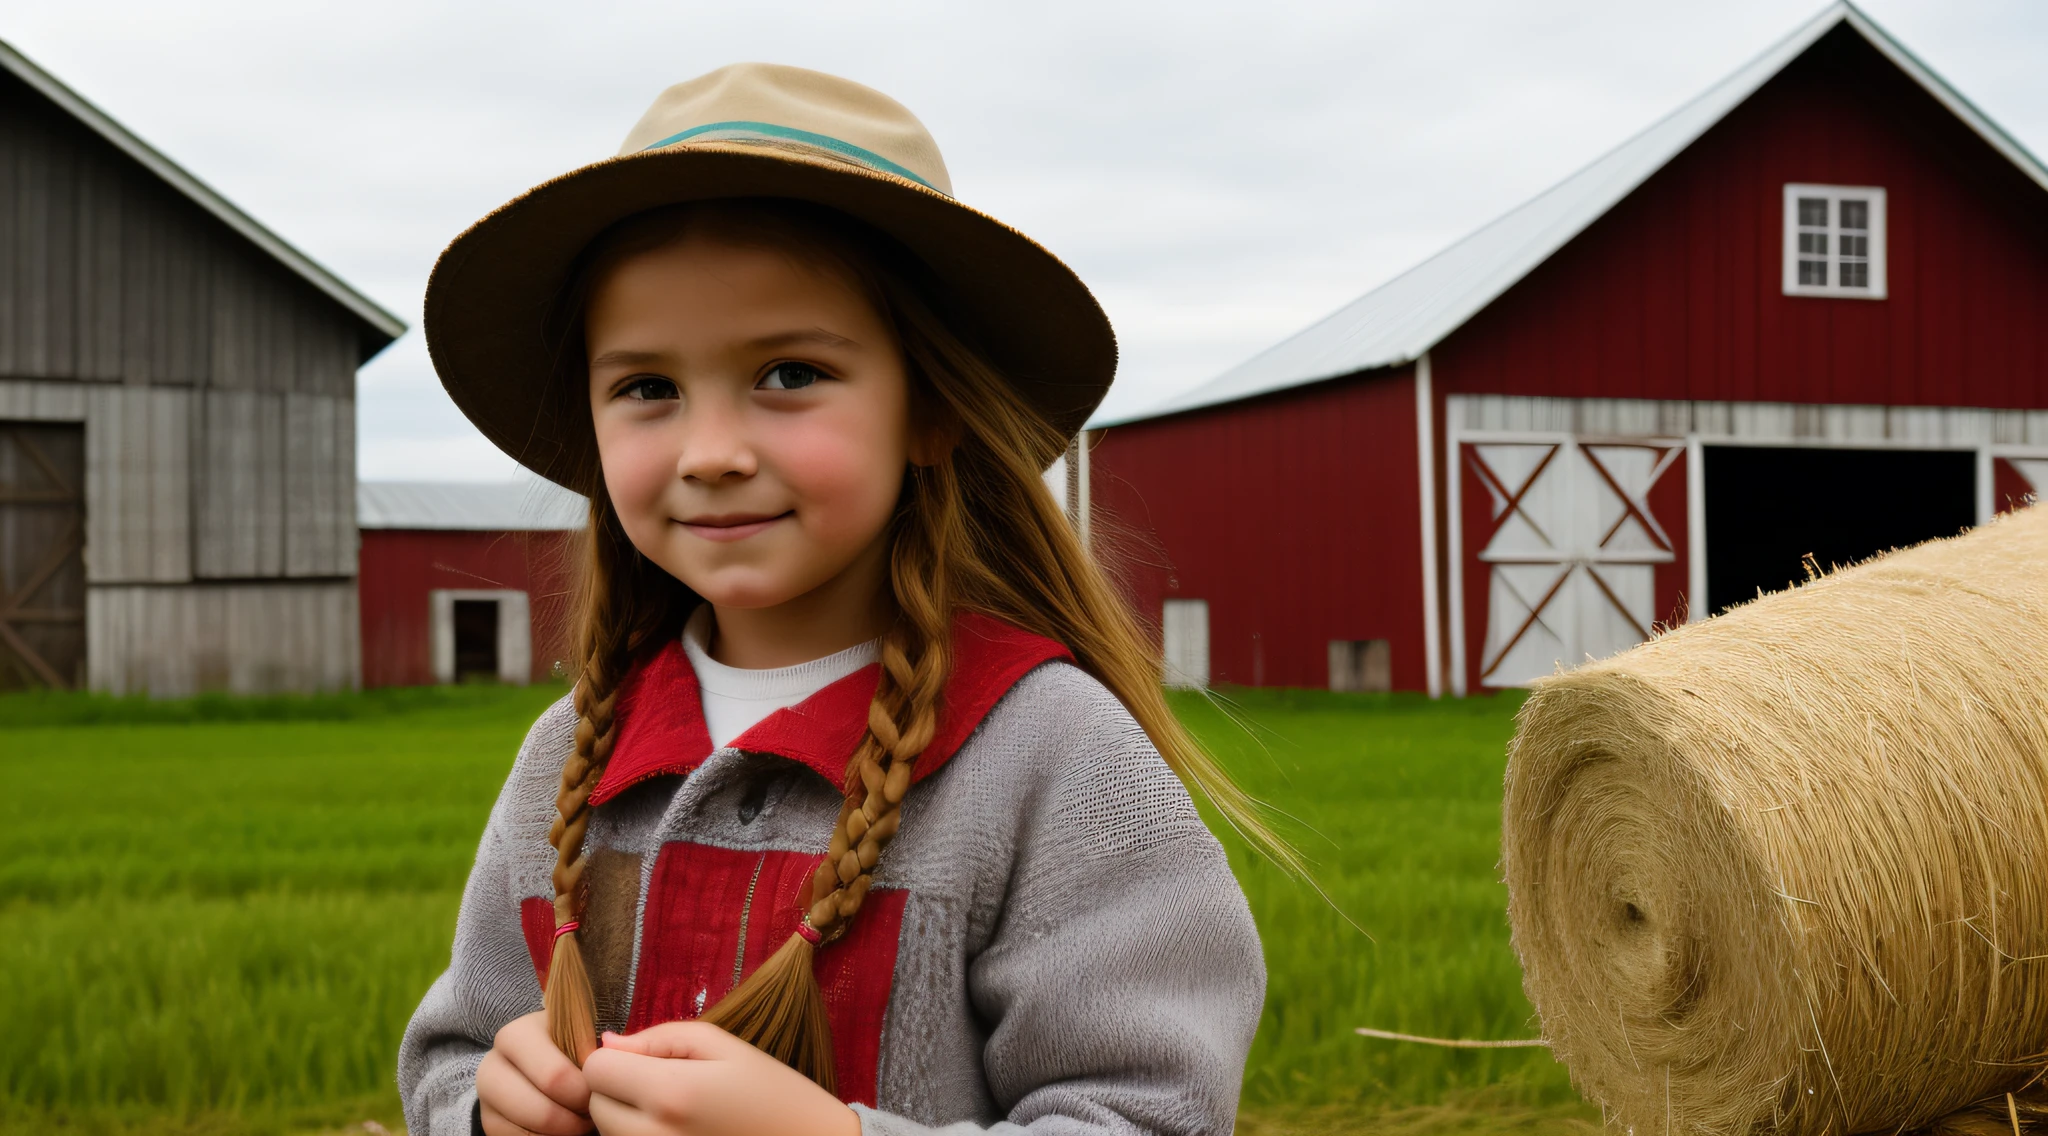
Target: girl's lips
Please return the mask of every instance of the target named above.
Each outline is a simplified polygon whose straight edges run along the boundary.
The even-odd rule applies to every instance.
[[[732,542],[739,541],[763,531],[792,514],[786,512],[773,516],[763,516],[752,514],[740,515],[706,516],[678,523],[695,536],[715,542]]]

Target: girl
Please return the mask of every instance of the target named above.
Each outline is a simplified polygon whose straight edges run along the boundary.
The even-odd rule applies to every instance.
[[[1032,241],[955,201],[935,144],[908,111],[875,91],[813,71],[740,64],[667,90],[629,136],[620,154],[529,191],[453,242],[429,283],[425,325],[436,366],[455,401],[497,445],[591,501],[571,693],[534,725],[492,815],[462,904],[450,966],[425,997],[402,1042],[399,1078],[412,1133],[786,1134],[1228,1132],[1264,989],[1260,949],[1244,900],[1181,779],[1255,836],[1265,830],[1168,712],[1142,631],[1076,539],[1040,477],[1102,397],[1115,367],[1108,321],[1073,273]]]

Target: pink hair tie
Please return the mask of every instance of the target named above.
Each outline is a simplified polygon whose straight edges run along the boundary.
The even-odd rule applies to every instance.
[[[796,933],[814,946],[821,945],[824,939],[823,934],[813,927],[807,915],[800,921]]]
[[[558,940],[562,936],[578,930],[580,926],[580,921],[572,920],[557,927],[554,933],[554,939]]]

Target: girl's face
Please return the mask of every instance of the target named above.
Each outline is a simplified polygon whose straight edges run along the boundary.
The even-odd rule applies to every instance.
[[[605,483],[626,533],[640,552],[718,608],[769,609],[814,592],[862,562],[877,580],[885,579],[886,533],[912,453],[908,382],[898,341],[881,315],[839,273],[798,262],[792,254],[695,237],[627,259],[602,280],[586,310],[590,402]]]

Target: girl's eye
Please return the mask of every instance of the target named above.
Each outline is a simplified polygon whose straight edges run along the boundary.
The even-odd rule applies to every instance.
[[[794,390],[806,388],[825,376],[816,368],[806,364],[790,362],[778,364],[769,370],[757,384],[756,389],[769,390]]]
[[[676,386],[672,381],[656,376],[636,376],[619,389],[619,396],[635,400],[647,401],[675,399],[680,396]]]

